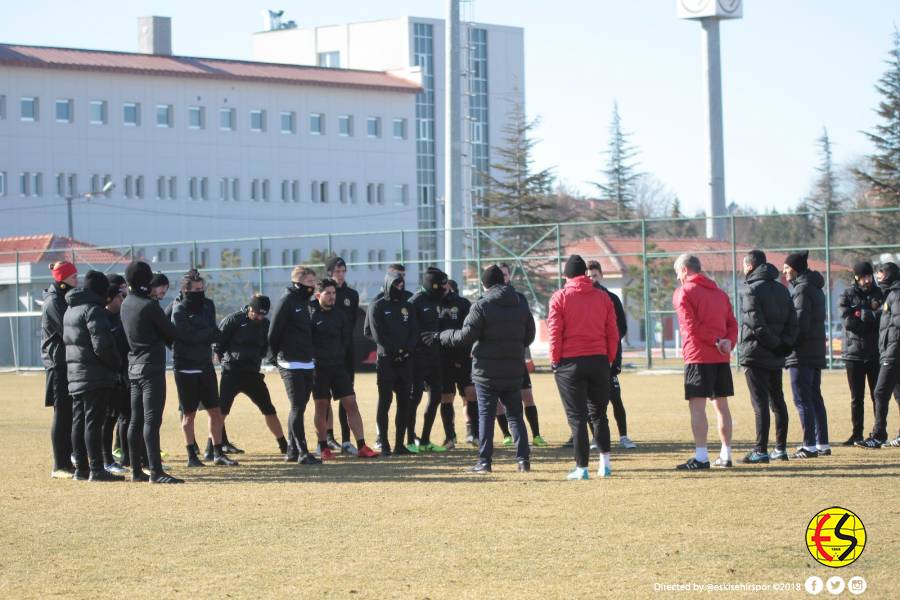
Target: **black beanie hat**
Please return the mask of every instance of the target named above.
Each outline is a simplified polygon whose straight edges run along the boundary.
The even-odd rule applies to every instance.
[[[808,259],[809,251],[805,251],[798,253],[793,253],[788,255],[785,260],[785,264],[786,264],[799,273],[803,273],[808,271]]]
[[[170,282],[167,276],[161,272],[153,273],[153,276],[150,282],[150,287],[169,286]]]
[[[108,305],[114,298],[122,293],[121,285],[113,282],[113,277],[109,278],[110,282],[105,295],[105,300]]]
[[[324,264],[325,270],[329,274],[333,272],[335,268],[340,267],[346,267],[346,263],[342,257],[336,256],[331,256],[325,260]]]
[[[116,285],[114,286],[119,286],[126,285],[126,281],[125,281],[124,277],[118,274],[108,275],[109,282],[111,286]]]
[[[878,270],[884,275],[880,285],[889,286],[900,277],[900,269],[896,263],[892,262],[885,262],[880,265]]]
[[[429,292],[443,288],[448,279],[447,275],[438,269],[428,269],[424,275],[423,280],[423,287]]]
[[[271,307],[271,302],[268,296],[261,295],[255,295],[249,302],[248,306],[255,312],[262,315],[266,315],[269,311]]]
[[[153,278],[153,274],[152,270],[148,264],[142,261],[135,261],[128,265],[126,269],[125,276],[126,281],[130,289],[147,293],[150,291],[150,285]]]
[[[105,299],[109,288],[109,281],[105,274],[99,271],[91,270],[84,275],[84,287],[98,295],[101,298]]]
[[[572,278],[586,274],[587,269],[587,265],[581,256],[577,255],[571,255],[567,261],[564,270],[564,275],[568,278]]]
[[[503,285],[505,280],[503,272],[498,265],[491,265],[484,270],[481,279],[483,286],[488,289],[496,285]]]
[[[862,277],[868,275],[873,275],[874,271],[872,263],[867,261],[859,261],[854,264],[853,268],[853,272],[856,277]]]

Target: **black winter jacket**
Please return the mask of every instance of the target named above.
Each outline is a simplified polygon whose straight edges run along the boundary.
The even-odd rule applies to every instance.
[[[171,344],[177,339],[178,333],[175,327],[165,314],[158,301],[137,291],[131,291],[123,302],[120,314],[130,350],[128,373],[129,379],[139,379],[165,371],[166,363],[166,345]]]
[[[613,304],[616,315],[616,323],[620,338],[617,350],[617,355],[615,360],[611,366],[611,374],[616,375],[622,372],[622,350],[623,346],[622,341],[627,335],[627,317],[625,313],[623,305],[618,295],[610,291],[605,287],[595,282],[594,287],[607,293]]]
[[[344,366],[347,349],[352,343],[353,337],[353,331],[345,313],[335,307],[329,310],[325,310],[319,305],[311,315],[314,355],[316,366]]]
[[[67,293],[66,298],[69,308],[64,315],[63,342],[64,340],[67,367],[68,391],[72,396],[94,390],[114,387],[119,379],[121,364],[120,356],[104,305],[104,299],[91,290],[80,288],[76,288]]]
[[[880,324],[878,344],[881,364],[900,365],[900,280],[898,280],[884,286],[885,298],[880,319]]]
[[[439,331],[451,329],[461,329],[464,322],[471,308],[471,302],[454,292],[450,292],[440,303],[439,312]],[[450,348],[442,347],[441,353],[444,358],[456,362],[465,362],[471,355],[471,346]]]
[[[793,352],[786,358],[786,366],[791,367],[795,366],[819,368],[826,368],[826,300],[824,292],[824,278],[818,271],[805,271],[793,282],[791,294],[798,323],[798,334],[793,347]]]
[[[254,321],[247,316],[248,307],[241,310],[226,316],[220,323],[219,328],[221,332],[219,340],[214,347],[214,352],[218,357],[223,369],[228,371],[253,372],[259,372],[262,362],[268,351],[268,343],[269,321],[265,318],[260,321]]]
[[[421,340],[421,334],[427,332],[435,333],[441,331],[439,322],[442,299],[436,299],[432,297],[423,289],[414,294],[410,302],[415,310],[416,322],[420,337],[416,347],[415,356],[416,363],[422,365],[437,365],[440,360],[440,344],[436,342],[429,346]]]
[[[309,298],[298,288],[292,286],[287,288],[273,309],[268,341],[273,358],[287,362],[313,362],[313,348],[309,302]]]
[[[107,315],[109,320],[110,328],[116,343],[116,348],[120,358],[120,373],[121,377],[119,383],[127,385],[128,375],[128,358],[129,348],[127,338],[125,334],[120,314],[114,314],[107,311]]]
[[[376,343],[378,356],[395,358],[400,350],[404,350],[409,353],[413,353],[419,341],[415,310],[402,293],[403,299],[395,301],[390,299],[389,290],[393,283],[399,276],[388,274],[385,278],[383,289],[378,299],[369,305],[366,319],[367,331],[366,336]]]
[[[196,309],[192,309],[183,297],[179,297],[172,305],[171,314],[171,320],[178,332],[178,337],[173,345],[173,362],[175,370],[206,370],[212,368],[212,345],[218,341],[221,333],[217,326],[215,318],[215,306],[212,300],[203,297],[203,303]]]
[[[747,367],[756,367],[773,370],[777,370],[785,367],[786,357],[791,351],[798,335],[798,322],[790,292],[779,282],[780,274],[775,266],[767,263],[759,266],[748,274],[745,279],[745,284],[740,290],[741,322],[739,348],[741,365]]]
[[[71,289],[65,284],[55,283],[43,292],[43,302],[41,318],[42,339],[41,348],[42,361],[45,369],[66,369],[65,347],[63,341],[63,318],[68,306],[65,299],[65,293]]]
[[[878,345],[879,319],[884,301],[884,292],[874,283],[868,292],[864,291],[856,282],[854,285],[844,290],[839,303],[839,308],[844,328],[842,344],[842,358],[846,361],[855,361],[866,362],[878,360],[879,356]]]
[[[534,321],[526,303],[522,302],[517,292],[509,285],[496,285],[487,290],[481,299],[474,303],[461,329],[442,331],[440,337],[441,344],[452,347],[472,345],[473,364],[472,369],[472,381],[497,390],[520,390],[525,372],[525,349],[533,342],[535,335]]]

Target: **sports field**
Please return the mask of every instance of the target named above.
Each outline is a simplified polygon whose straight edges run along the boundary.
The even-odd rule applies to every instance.
[[[552,446],[534,451],[532,473],[517,474],[511,450],[499,448],[492,475],[478,476],[463,471],[474,462],[474,450],[467,448],[440,455],[369,460],[343,458],[316,468],[283,463],[260,415],[247,399],[239,397],[229,422],[230,438],[248,451],[237,468],[215,467],[188,471],[183,465],[185,453],[177,418],[177,401],[171,380],[162,443],[172,473],[189,479],[187,485],[101,484],[50,480],[49,409],[42,408],[43,374],[0,375],[0,597],[133,597],[488,598],[644,597],[720,593],[656,591],[655,584],[791,585],[791,591],[743,592],[747,596],[806,597],[801,584],[811,575],[865,576],[870,599],[896,595],[900,552],[900,449],[869,451],[837,447],[831,458],[685,474],[672,469],[693,451],[679,374],[625,374],[621,379],[635,451],[613,450],[614,478],[576,482],[562,480],[573,464],[570,452],[559,447],[568,433],[551,375],[534,376],[543,433]],[[867,526],[867,548],[856,563],[837,570],[818,565],[805,548],[805,530],[813,514],[836,504],[856,512]],[[823,378],[832,442],[840,443],[850,432],[845,375],[836,372]],[[736,377],[735,459],[747,451],[753,438],[753,415],[742,376]],[[374,439],[374,374],[361,374],[357,383],[369,439]],[[288,406],[279,378],[270,374],[268,381],[283,420]],[[796,412],[789,399],[791,445],[801,437]],[[898,429],[897,406],[892,404],[888,431]],[[464,431],[463,412],[457,404],[457,430]]]

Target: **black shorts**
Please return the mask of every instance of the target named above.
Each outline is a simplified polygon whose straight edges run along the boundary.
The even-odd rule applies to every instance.
[[[729,397],[734,395],[734,389],[730,363],[714,363],[712,364],[685,364],[684,369],[684,377],[685,399],[696,398],[710,398]]]
[[[176,371],[174,376],[179,399],[179,407],[182,413],[187,414],[195,413],[201,405],[207,410],[219,407],[218,388],[215,373],[211,368],[199,373],[193,374]]]
[[[428,390],[430,394],[440,395],[444,387],[443,380],[442,366],[440,362],[415,362],[413,368],[413,400],[420,399],[425,390]]]
[[[458,361],[453,358],[442,357],[442,394],[453,394],[458,393],[459,396],[465,396],[465,390],[473,385],[471,378],[472,361],[470,357]]]
[[[526,365],[523,378],[522,388],[523,390],[532,388],[532,383],[529,372]]]
[[[326,399],[330,399],[339,400],[343,398],[354,394],[353,384],[350,375],[348,374],[344,365],[337,365],[335,366],[317,366],[315,370],[313,393],[313,398],[317,400]]]
[[[256,405],[262,414],[267,416],[276,414],[276,410],[273,404],[263,373],[259,372],[223,370],[220,385],[220,401],[223,415],[229,415],[235,398],[238,394],[243,393]]]
[[[64,399],[71,404],[71,398],[68,392],[68,388],[67,371],[65,367],[61,369],[47,369],[45,372],[45,392],[44,407],[55,407],[57,398]]]

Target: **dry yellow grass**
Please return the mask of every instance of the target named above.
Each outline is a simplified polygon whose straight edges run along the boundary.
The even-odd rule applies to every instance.
[[[884,598],[896,593],[900,534],[900,508],[895,499],[900,476],[900,450],[865,451],[838,447],[830,458],[684,475],[672,469],[691,452],[688,416],[678,375],[624,375],[622,381],[636,451],[614,451],[612,480],[562,481],[572,462],[569,452],[558,447],[568,434],[551,376],[534,377],[544,436],[554,445],[534,452],[533,473],[518,474],[510,451],[499,448],[493,475],[481,478],[464,472],[474,461],[474,451],[468,448],[441,455],[373,461],[344,459],[313,469],[280,462],[262,418],[245,398],[239,398],[229,423],[230,436],[249,451],[236,469],[185,470],[174,386],[171,382],[162,441],[174,473],[189,478],[188,485],[93,484],[49,479],[49,410],[42,408],[43,375],[0,375],[0,597],[239,597],[466,598],[653,597],[655,583],[801,583],[810,575],[863,575],[870,584],[865,597]],[[846,506],[860,515],[868,529],[868,546],[857,563],[836,571],[814,563],[804,547],[804,527],[815,512],[832,505]],[[846,438],[850,428],[845,376],[836,372],[823,378],[834,443]],[[732,401],[737,457],[747,450],[753,437],[753,415],[741,376],[736,377],[737,398]],[[362,374],[358,386],[369,436],[374,433],[374,375]],[[267,378],[282,419],[288,403],[277,375]],[[792,443],[800,438],[796,412],[789,400]],[[787,598],[805,596],[803,591],[765,593]],[[890,430],[897,427],[896,409],[892,406]],[[458,430],[463,428],[462,410],[457,409]]]

